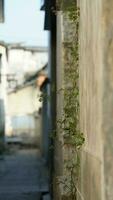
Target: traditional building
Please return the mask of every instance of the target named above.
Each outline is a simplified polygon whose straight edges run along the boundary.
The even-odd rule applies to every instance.
[[[7,128],[6,135],[6,140],[8,143],[11,142],[17,142],[25,145],[27,144],[37,146],[41,147],[40,146],[41,132],[41,117],[40,110],[42,107],[42,103],[40,102],[40,98],[41,94],[40,89],[37,85],[37,80],[39,75],[39,71],[33,75],[28,77],[24,84],[20,85],[16,87],[11,91],[8,92],[8,103],[9,107],[7,115],[9,118],[11,122],[12,129]]]
[[[113,125],[112,121],[113,115],[113,80],[112,73],[113,75],[112,42],[113,38],[112,27],[113,16],[112,11],[113,5],[112,1],[103,0],[93,1],[82,0],[78,2],[80,6],[80,53],[79,74],[80,120],[80,131],[84,133],[85,137],[85,144],[81,153],[81,161],[79,186],[77,183],[75,178],[75,184],[77,192],[77,199],[92,200],[98,199],[99,200],[113,200],[113,178],[112,180],[113,172],[113,147],[112,143],[113,135]],[[49,64],[50,74],[50,101],[49,112],[50,128],[52,131],[56,130],[56,123],[58,119],[62,117],[64,97],[63,90],[60,89],[65,86],[66,75],[65,70],[67,65],[67,61],[70,41],[74,43],[73,34],[76,29],[74,28],[74,24],[70,23],[66,13],[61,11],[56,12],[56,1],[45,0],[45,2],[42,8],[45,9],[45,29],[50,30],[50,60]],[[52,164],[54,171],[54,177],[58,178],[64,176],[65,167],[64,163],[65,153],[68,153],[62,144],[63,138],[61,131],[58,131],[57,136],[54,141],[49,142],[54,146],[52,153]],[[54,195],[54,199],[63,199],[63,187],[56,183]],[[52,90],[53,86],[55,90]]]
[[[0,148],[2,152],[2,150],[4,145],[5,129],[5,116],[7,101],[6,89],[7,85],[7,68],[8,64],[7,59],[7,48],[4,43],[1,42],[0,45]]]
[[[4,101],[4,97],[2,88],[4,87],[5,83],[5,76],[3,79],[1,75],[3,70],[4,72],[5,70],[4,66],[5,68],[6,66],[6,48],[4,44],[2,44],[4,43],[0,44],[0,151],[4,150],[3,149],[4,143],[4,139],[5,123],[5,114]],[[0,23],[3,23],[4,21],[4,0],[0,0]]]

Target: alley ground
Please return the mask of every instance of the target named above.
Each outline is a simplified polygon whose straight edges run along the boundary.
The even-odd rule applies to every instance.
[[[16,152],[14,149],[6,154],[5,157],[0,159],[0,200],[40,200],[41,198],[41,194],[48,191],[48,175],[47,170],[44,164],[44,162],[40,156],[39,151],[35,149],[24,149],[20,148],[22,149],[16,149]]]

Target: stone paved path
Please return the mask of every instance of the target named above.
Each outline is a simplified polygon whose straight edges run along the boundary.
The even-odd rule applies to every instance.
[[[47,170],[42,160],[39,155],[38,151],[36,150],[18,150],[14,155],[14,153],[10,155],[6,155],[4,159],[0,161],[0,200],[40,200],[41,194],[41,192],[45,192],[48,191],[48,179]]]

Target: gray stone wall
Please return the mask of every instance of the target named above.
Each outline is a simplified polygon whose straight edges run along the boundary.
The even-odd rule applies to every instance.
[[[112,143],[113,137],[113,121],[112,123],[113,115],[113,68],[113,1],[111,1],[103,0],[103,29],[104,35],[103,40],[104,38],[103,45],[103,92],[103,121],[102,125],[103,131],[103,136],[104,144],[103,142],[104,150],[103,154],[104,158],[104,166],[105,184],[105,199],[108,200],[112,200],[113,198],[113,178],[112,180],[113,174],[113,141]]]
[[[64,108],[64,101],[66,101],[65,96],[65,90],[70,86],[71,82],[70,77],[68,77],[67,70],[72,64],[71,54],[70,51],[69,46],[73,43],[73,39],[75,36],[75,30],[76,26],[75,25],[69,18],[69,16],[67,12],[58,11],[57,16],[57,121],[62,120],[63,120]],[[60,128],[61,124],[57,122],[57,136],[55,139],[55,155],[54,159],[55,163],[54,185],[54,198],[55,200],[68,199],[67,194],[65,191],[64,187],[66,183],[62,184],[60,180],[67,175],[66,167],[64,163],[67,158],[67,161],[70,157],[71,147],[70,148],[65,145],[64,144],[64,132],[65,131]],[[74,67],[76,66],[72,66],[70,67]]]
[[[63,27],[62,22],[63,24],[63,19],[62,12],[59,11],[57,14],[57,120],[58,120],[62,119],[63,109],[63,100],[64,102],[63,92],[62,88],[64,87],[64,68],[63,51]],[[63,139],[59,125],[57,123],[57,137],[55,143],[55,153],[54,162],[55,167],[54,182],[54,199],[57,200],[61,200],[61,194],[60,185],[58,184],[58,180],[63,174],[63,154],[62,143]]]
[[[82,152],[81,159],[81,171],[80,188],[79,188],[81,195],[78,195],[78,199],[91,200],[112,200],[113,198],[113,144],[113,102],[113,11],[113,1],[101,0],[97,0],[93,1],[89,0],[81,0],[80,3],[81,14],[80,27],[80,114],[81,130],[85,135],[86,141]]]

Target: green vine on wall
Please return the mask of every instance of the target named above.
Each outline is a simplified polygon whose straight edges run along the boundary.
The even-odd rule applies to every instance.
[[[80,132],[79,120],[80,116],[79,95],[79,23],[80,11],[78,7],[77,6],[77,2],[76,0],[72,0],[70,3],[64,0],[58,2],[58,9],[62,11],[64,16],[68,17],[68,19],[70,22],[72,30],[72,39],[69,40],[64,42],[64,55],[65,63],[64,72],[65,76],[64,81],[64,113],[62,117],[62,120],[59,120],[59,122],[64,139],[64,146],[67,150],[67,157],[64,162],[65,164],[65,173],[64,177],[60,180],[60,184],[62,184],[64,189],[69,197],[70,200],[76,200],[78,190],[77,189],[79,174],[80,164],[79,153],[81,148],[85,141],[83,133]]]
[[[72,41],[66,43],[65,41],[64,45],[65,53],[64,57],[67,58],[64,60],[67,60],[66,63],[64,71],[65,75],[65,81],[64,100],[64,108],[65,118],[63,124],[65,131],[65,138],[68,138],[67,143],[74,145],[75,148],[78,149],[81,147],[84,142],[84,137],[82,133],[80,132],[79,121],[79,112],[80,114],[79,105],[79,37],[78,39],[79,31],[79,9],[76,4],[76,8],[74,4],[74,6],[70,5],[68,12],[69,20],[70,20],[74,23],[74,27],[73,29],[74,33],[72,37]]]
[[[58,182],[63,188],[65,192],[66,196],[67,197],[63,199],[76,200],[77,198],[77,193],[80,195],[78,188],[78,184],[80,165],[80,157],[79,155],[81,148],[85,141],[83,133],[81,133],[80,128],[80,124],[79,120],[80,116],[79,95],[79,23],[80,11],[77,5],[77,0],[57,0],[57,9],[56,11],[53,7],[53,11],[56,15],[58,10],[62,11],[64,17],[68,18],[70,26],[69,25],[70,31],[72,33],[71,37],[72,36],[68,41],[64,40],[64,58],[65,62],[64,73],[65,74],[64,81],[64,89],[62,89],[64,94],[64,101],[63,116],[58,121],[59,131],[60,129],[61,134],[63,134],[63,140],[64,142],[63,147],[65,148],[66,152],[66,157],[64,161],[65,169],[64,176],[60,178],[58,178]],[[57,130],[53,130],[55,131],[49,136],[55,139],[56,139]],[[50,147],[53,148],[55,147]]]

